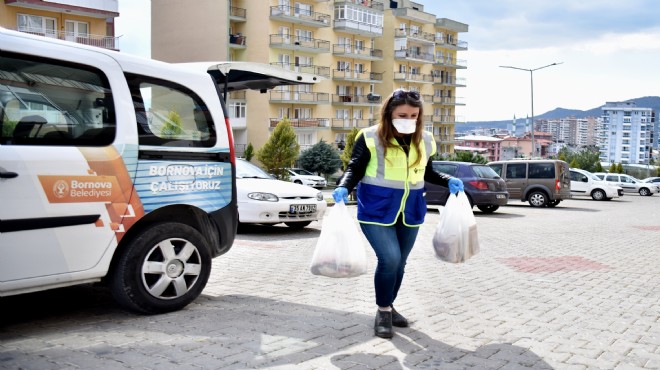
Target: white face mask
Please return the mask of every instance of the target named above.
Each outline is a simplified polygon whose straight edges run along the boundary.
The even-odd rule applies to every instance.
[[[416,119],[393,119],[392,122],[397,131],[402,134],[411,134],[415,132],[416,126]]]

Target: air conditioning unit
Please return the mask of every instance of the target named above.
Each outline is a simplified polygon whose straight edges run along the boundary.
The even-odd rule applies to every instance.
[[[381,95],[379,94],[369,93],[367,96],[367,100],[370,102],[380,102],[381,98]]]

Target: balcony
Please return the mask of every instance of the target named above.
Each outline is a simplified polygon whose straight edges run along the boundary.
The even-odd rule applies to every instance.
[[[432,75],[428,74],[416,74],[404,72],[395,72],[393,78],[396,81],[401,81],[419,83],[433,83],[433,79]]]
[[[442,144],[455,144],[455,139],[453,136],[449,135],[436,135],[437,140]]]
[[[465,60],[458,60],[450,57],[446,57],[444,58],[436,58],[434,61],[434,65],[439,66],[450,67],[459,69],[463,69],[467,68],[467,61]]]
[[[421,11],[411,8],[395,8],[391,9],[392,13],[395,17],[410,20],[416,22],[427,24],[434,24],[436,21],[436,16],[432,14]]]
[[[118,43],[119,37],[115,37],[89,34],[81,34],[75,35],[65,31],[46,30],[42,29],[28,28],[18,28],[17,31],[41,36],[73,42],[80,44],[89,45],[106,49],[115,50],[119,50]]]
[[[246,100],[246,91],[244,90],[239,90],[237,91],[230,91],[229,94],[229,100]]]
[[[433,83],[445,86],[464,87],[466,86],[466,78],[458,78],[460,77],[450,78],[446,77],[434,76],[433,79]]]
[[[457,123],[457,116],[451,115],[433,115],[432,119],[433,123],[438,125],[449,124],[453,124]]]
[[[464,100],[462,97],[450,97],[434,96],[433,99],[433,104],[440,105],[444,105],[461,106],[465,105]]]
[[[270,18],[276,20],[313,27],[321,28],[330,26],[331,15],[310,11],[296,7],[280,5],[270,7]]]
[[[373,24],[369,23],[361,22],[355,20],[343,19],[335,19],[333,22],[333,30],[368,37],[378,37],[382,36],[383,30],[382,25]]]
[[[416,62],[429,63],[433,63],[435,59],[433,53],[423,53],[417,52],[412,49],[406,50],[395,50],[395,59],[398,60],[412,61]]]
[[[361,72],[348,70],[333,70],[333,80],[350,81],[370,83],[382,83],[383,77],[383,73],[368,72],[366,71]]]
[[[330,51],[330,41],[311,38],[276,34],[270,34],[270,46],[273,47],[283,49],[315,53],[325,53]]]
[[[382,99],[380,95],[370,93],[366,95],[342,95],[332,94],[332,104],[335,105],[360,106],[376,106],[380,105]]]
[[[466,41],[456,40],[437,38],[436,39],[436,45],[449,49],[459,51],[464,51],[468,49],[468,44]]]
[[[355,46],[348,44],[336,44],[332,45],[332,54],[334,55],[349,57],[357,59],[368,60],[374,61],[375,60],[383,60],[383,51],[380,49],[359,48]]]
[[[321,104],[329,102],[329,93],[306,92],[292,91],[288,91],[270,90],[269,102],[274,103],[303,104]]]
[[[247,19],[247,10],[243,8],[234,7],[230,7],[229,14],[230,20],[236,22],[245,22]]]
[[[372,126],[378,123],[378,120],[374,119],[356,119],[344,118],[346,119],[338,118],[333,118],[331,121],[332,129],[344,129],[349,130],[355,127],[360,129]]]
[[[419,43],[435,44],[436,40],[435,35],[431,33],[429,33],[418,31],[414,31],[409,28],[402,28],[398,29],[395,29],[395,38],[408,38],[409,40],[416,41],[421,42]]]
[[[347,4],[358,5],[364,8],[368,8],[380,11],[380,12],[384,11],[384,7],[383,3],[370,0],[335,0],[334,3],[335,6],[338,6]]]
[[[327,118],[287,118],[291,126],[295,128],[325,128],[329,127],[330,120]],[[269,118],[269,128],[275,128],[284,118]]]
[[[230,35],[229,38],[229,46],[230,48],[241,49],[245,49],[246,47],[246,37],[239,33],[240,34]]]
[[[313,65],[297,65],[293,63],[273,62],[269,65],[274,65],[284,69],[297,72],[313,74],[325,77],[330,77],[330,69],[329,67]]]

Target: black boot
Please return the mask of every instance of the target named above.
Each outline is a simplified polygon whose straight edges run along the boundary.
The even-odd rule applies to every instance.
[[[407,319],[395,310],[393,306],[391,307],[392,311],[392,325],[398,327],[408,327],[409,323]]]
[[[382,338],[393,338],[392,317],[392,312],[386,311],[377,310],[377,314],[376,314],[374,330],[375,330],[375,335]]]

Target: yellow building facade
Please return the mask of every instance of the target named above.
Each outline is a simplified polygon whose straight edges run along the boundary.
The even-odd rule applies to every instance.
[[[119,16],[117,0],[69,0],[63,1],[51,0],[47,1],[39,0],[26,1],[16,0],[0,0],[0,26],[5,28],[38,35],[51,38],[58,39],[115,50],[119,50],[118,38],[114,36],[114,19]]]
[[[322,77],[322,81],[314,85],[289,86],[262,92],[252,91],[231,93],[228,100],[237,152],[239,156],[249,142],[258,150],[264,145],[277,123],[286,118],[293,126],[303,150],[322,140],[340,146],[353,127],[362,128],[378,123],[382,101],[396,88],[420,91],[425,102],[423,119],[427,130],[434,132],[440,153],[448,154],[453,152],[454,125],[463,121],[455,115],[456,106],[463,104],[456,90],[466,85],[456,72],[466,67],[466,63],[458,58],[458,53],[467,49],[467,44],[459,39],[459,33],[468,32],[468,25],[425,12],[422,4],[404,0],[395,1],[359,0],[271,0],[265,1],[243,0],[198,0],[192,5],[187,0],[161,0],[152,7],[152,58],[171,62],[187,62],[213,60],[249,61],[275,65],[285,69],[314,74]]]

